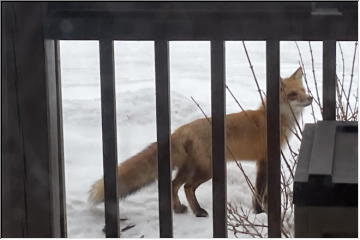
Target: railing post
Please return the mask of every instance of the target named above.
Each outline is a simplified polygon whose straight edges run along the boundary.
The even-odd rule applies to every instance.
[[[101,90],[102,129],[103,149],[104,186],[105,196],[105,232],[106,236],[111,238],[120,237],[119,220],[119,204],[117,184],[118,177],[117,170],[117,141],[116,118],[115,82],[114,73],[114,49],[112,40],[99,40],[100,60]]]
[[[2,215],[1,230],[1,237],[34,237],[38,238],[47,237],[64,237],[65,232],[63,214],[61,179],[61,146],[59,104],[56,65],[56,51],[55,40],[45,39],[44,30],[46,26],[47,3],[5,2],[1,4],[3,33],[1,37],[2,41],[2,94],[1,98],[2,116],[1,155],[2,159],[1,172],[1,211]]]
[[[60,215],[61,233],[61,237],[67,237],[67,225],[66,202],[65,178],[64,148],[63,125],[63,120],[62,93],[61,80],[60,45],[60,40],[53,40],[55,45],[55,62],[56,80],[57,96],[58,102],[57,100],[58,122],[58,133],[59,150],[58,154],[59,162],[59,178],[60,210]]]
[[[328,40],[323,42],[323,120],[335,120],[336,118],[336,40]]]
[[[160,238],[169,238],[173,236],[172,222],[172,193],[171,174],[172,170],[171,163],[170,121],[170,105],[169,98],[170,100],[169,83],[169,44],[167,40],[157,40],[155,43],[155,63],[156,85],[156,111],[157,133],[157,138],[158,174],[159,208]]]
[[[268,232],[268,237],[273,238],[281,238],[281,233],[280,229],[281,225],[281,206],[280,183],[280,173],[281,169],[280,152],[280,107],[279,103],[280,95],[280,80],[279,41],[273,40],[268,40],[266,43],[266,67],[267,75],[266,79],[267,89],[266,117],[267,121],[267,148],[268,188]]]
[[[223,238],[227,237],[227,216],[226,212],[227,208],[226,174],[225,151],[226,142],[225,139],[225,113],[226,115],[225,101],[225,48],[223,40],[211,40],[211,98],[212,120],[212,161],[213,183],[213,238]]]

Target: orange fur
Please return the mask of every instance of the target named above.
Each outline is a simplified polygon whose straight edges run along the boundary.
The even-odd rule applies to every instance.
[[[207,216],[207,212],[200,207],[195,195],[195,191],[199,185],[212,178],[211,163],[211,127],[206,118],[202,118],[179,127],[171,136],[171,151],[172,166],[178,169],[177,174],[173,181],[173,207],[175,212],[181,213],[186,211],[186,207],[180,201],[177,194],[180,187],[185,184],[184,188],[190,207],[197,216]],[[227,146],[226,161],[237,160],[245,160],[256,161],[257,165],[257,169],[256,190],[259,198],[254,198],[254,208],[256,212],[260,212],[266,209],[266,148],[266,106],[261,106],[259,109],[230,114],[226,115],[226,142]],[[123,197],[132,192],[153,181],[157,178],[156,143],[154,143],[146,149],[127,160],[118,166],[119,182],[118,181],[120,197]],[[312,98],[306,94],[302,84],[302,69],[298,68],[289,78],[282,79],[281,84],[280,112],[281,116],[281,145],[290,134],[289,130],[294,126],[294,116],[297,118],[304,106],[311,104]],[[102,179],[94,184],[90,192],[90,201],[97,203],[103,201],[104,192]]]

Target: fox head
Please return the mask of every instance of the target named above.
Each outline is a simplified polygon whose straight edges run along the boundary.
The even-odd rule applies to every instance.
[[[309,96],[305,91],[302,80],[303,74],[302,68],[300,66],[291,76],[287,78],[281,79],[281,100],[282,108],[286,109],[290,107],[295,112],[301,112],[304,107],[308,106],[312,103],[313,97]]]

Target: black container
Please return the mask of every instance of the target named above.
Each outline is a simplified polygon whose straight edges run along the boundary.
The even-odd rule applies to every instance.
[[[358,179],[358,129],[357,122],[322,121],[315,124],[307,124],[303,132],[303,138],[300,150],[295,177],[294,190],[295,218],[295,237],[357,237],[358,215],[357,207],[358,205],[358,189],[357,185]]]

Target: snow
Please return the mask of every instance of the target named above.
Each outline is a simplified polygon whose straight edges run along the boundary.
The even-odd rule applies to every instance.
[[[62,79],[66,189],[68,232],[68,236],[76,238],[91,237],[91,238],[104,237],[102,230],[104,226],[104,208],[102,204],[94,207],[87,202],[88,191],[92,183],[103,175],[102,160],[100,83],[98,42],[94,41],[61,41],[61,71]],[[120,163],[141,150],[150,143],[156,140],[154,50],[152,41],[134,42],[115,42],[115,65],[117,108],[118,160]],[[183,124],[203,116],[201,112],[191,100],[191,95],[210,117],[210,42],[170,42],[171,108],[171,127],[172,131]],[[159,237],[158,204],[157,182],[120,201],[120,217],[128,219],[121,221],[121,228],[135,224],[134,227],[122,233],[122,237],[136,237],[155,238]],[[226,82],[245,109],[256,109],[260,103],[255,83],[241,42],[226,42]],[[183,238],[212,238],[212,182],[208,181],[199,187],[197,194],[200,205],[209,212],[209,218],[196,218],[190,210],[184,214],[173,214],[174,237]],[[251,209],[251,193],[242,175],[234,163],[228,163],[227,174],[228,201]],[[261,88],[265,91],[266,62],[265,42],[245,42]],[[299,65],[299,56],[294,42],[281,42],[281,76],[289,76]],[[322,80],[322,42],[312,42],[315,69],[321,96]],[[342,43],[344,53],[346,85],[350,80],[354,42]],[[314,89],[311,61],[307,42],[299,42],[311,89]],[[241,111],[231,96],[227,94],[227,113]],[[254,163],[244,162],[244,167],[251,180],[254,181],[256,171]],[[358,82],[358,62],[356,60],[353,92],[355,93]],[[313,122],[309,108],[303,114],[304,122]],[[257,216],[259,222],[267,223],[267,217],[264,213]],[[338,53],[338,75],[342,75],[342,62]],[[179,195],[181,201],[187,205],[184,193],[180,188]],[[298,140],[292,139],[295,145],[299,146]],[[233,237],[233,233],[229,231],[229,237]]]

